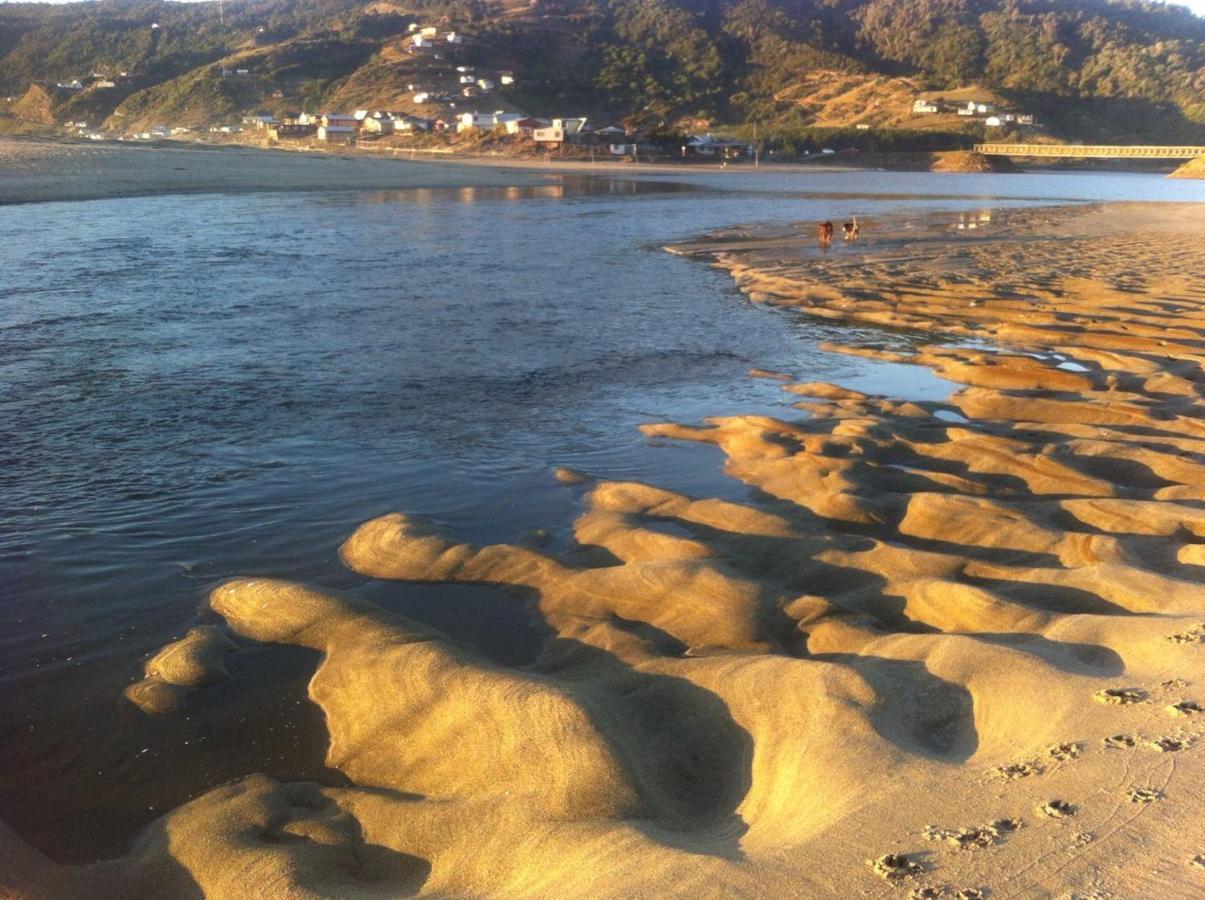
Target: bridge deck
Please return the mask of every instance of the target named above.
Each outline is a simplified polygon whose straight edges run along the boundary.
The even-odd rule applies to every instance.
[[[1205,146],[1080,145],[996,143],[983,143],[974,145],[974,151],[987,155],[1086,158],[1146,158],[1187,159],[1205,156]]]

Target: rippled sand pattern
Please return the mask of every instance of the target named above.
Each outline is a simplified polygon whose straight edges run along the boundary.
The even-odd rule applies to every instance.
[[[829,349],[927,365],[961,386],[944,404],[902,402],[826,384],[785,383],[807,415],[795,421],[735,415],[699,426],[646,425],[650,437],[718,444],[732,476],[754,488],[749,504],[685,496],[638,483],[586,482],[572,550],[557,556],[538,544],[473,547],[425,520],[399,512],[364,523],[342,547],[344,563],[372,579],[500,584],[528,599],[548,633],[541,658],[525,669],[506,669],[438,633],[358,599],[283,582],[243,579],[216,589],[210,601],[238,639],[312,647],[323,655],[309,692],[327,716],[329,761],[353,787],[278,784],[260,775],[210,792],[153,823],[127,858],[82,869],[54,866],[12,836],[0,837],[0,879],[22,896],[397,896],[411,893],[506,896],[1195,896],[1205,888],[1199,828],[1205,623],[1205,375],[1205,208],[1118,206],[1011,213],[973,236],[938,230],[818,258],[796,238],[735,233],[678,249],[724,266],[752,298],[812,315],[931,332],[936,342],[908,356],[865,345]],[[167,714],[222,672],[219,642],[194,635],[148,664],[149,714]]]

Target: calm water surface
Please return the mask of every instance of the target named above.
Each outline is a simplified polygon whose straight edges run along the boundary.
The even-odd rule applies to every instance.
[[[581,490],[556,486],[549,469],[568,464],[603,477],[646,480],[689,492],[745,499],[744,487],[722,476],[718,451],[696,446],[657,447],[636,433],[639,422],[741,412],[793,413],[777,384],[743,377],[749,366],[763,366],[912,398],[941,399],[951,388],[922,370],[822,354],[816,344],[829,338],[907,340],[753,307],[716,270],[660,251],[661,244],[737,223],[992,209],[1012,205],[1100,199],[1205,199],[1205,188],[1146,175],[939,176],[881,173],[663,176],[622,180],[563,178],[539,188],[143,198],[0,208],[0,705],[0,818],[59,860],[86,860],[122,853],[140,826],[197,793],[248,772],[339,783],[321,764],[326,741],[319,711],[304,698],[313,658],[302,651],[248,646],[230,658],[232,680],[198,695],[178,717],[147,718],[119,698],[149,653],[208,617],[202,602],[212,586],[235,574],[280,576],[354,590],[467,641],[504,663],[523,664],[537,645],[531,622],[518,602],[490,588],[369,584],[340,567],[336,547],[362,520],[397,509],[439,518],[475,541],[513,540],[529,528],[548,527],[562,542],[581,503]]]

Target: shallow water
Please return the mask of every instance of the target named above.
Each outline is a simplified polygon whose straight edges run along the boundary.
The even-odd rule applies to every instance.
[[[519,601],[485,587],[368,585],[338,564],[336,547],[362,520],[398,508],[435,517],[475,541],[513,540],[528,528],[549,527],[563,543],[583,490],[556,485],[550,468],[567,464],[602,477],[645,480],[692,493],[746,498],[744,487],[722,475],[720,454],[699,446],[657,447],[635,431],[640,422],[742,412],[796,415],[777,382],[743,377],[753,365],[917,399],[941,399],[952,387],[923,370],[820,353],[823,339],[909,340],[755,307],[733,289],[726,275],[660,250],[664,243],[738,223],[978,210],[1063,200],[1205,199],[1203,187],[1132,175],[937,176],[893,173],[717,174],[609,179],[560,178],[541,188],[161,197],[0,208],[0,580],[6,627],[0,637],[0,818],[59,859],[84,860],[123,852],[139,826],[191,796],[246,772],[337,782],[321,764],[325,741],[320,712],[303,698],[311,656],[277,648],[249,648],[231,659],[232,680],[197,697],[180,717],[148,719],[119,698],[147,655],[203,619],[207,590],[233,574],[272,575],[351,589],[454,634],[508,665],[529,660],[538,640]]]

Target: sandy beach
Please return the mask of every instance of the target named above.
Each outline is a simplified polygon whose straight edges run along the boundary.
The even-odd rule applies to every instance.
[[[209,599],[224,626],[199,628],[153,657],[126,697],[150,715],[166,715],[221,676],[232,642],[290,643],[321,654],[308,694],[326,715],[328,765],[348,777],[347,788],[277,782],[259,774],[206,793],[152,823],[126,857],[86,867],[55,865],[6,829],[0,831],[0,892],[12,897],[205,896],[577,896],[1192,897],[1205,890],[1199,812],[1205,785],[1200,742],[1205,730],[1205,429],[1201,401],[1205,324],[1205,206],[1110,205],[1010,211],[909,232],[886,224],[851,251],[824,255],[792,229],[734,229],[670,249],[726,270],[751,299],[808,315],[929,334],[933,342],[905,355],[877,344],[829,345],[827,350],[929,367],[953,384],[947,402],[908,402],[795,379],[763,362],[797,400],[798,418],[732,415],[700,426],[648,423],[650,439],[713,443],[726,454],[728,474],[755,489],[757,504],[683,495],[650,485],[557,473],[585,502],[572,551],[558,555],[535,544],[475,546],[403,510],[365,522],[341,547],[344,564],[367,579],[497,584],[529,600],[548,634],[536,664],[507,669],[438,632],[349,595],[254,577],[223,584]]]

